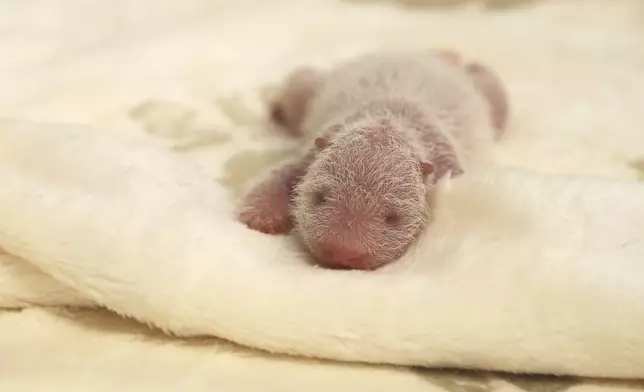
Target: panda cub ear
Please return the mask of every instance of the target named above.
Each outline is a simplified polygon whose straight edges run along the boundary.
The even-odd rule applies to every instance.
[[[423,177],[423,180],[427,180],[427,178],[431,175],[435,173],[435,166],[432,162],[421,161],[420,164],[421,173]]]
[[[322,150],[328,146],[328,142],[326,138],[320,137],[319,137],[315,139],[314,143],[318,150]]]

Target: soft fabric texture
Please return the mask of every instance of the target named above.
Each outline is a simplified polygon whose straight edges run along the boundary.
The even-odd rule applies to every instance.
[[[0,390],[24,390],[125,387],[270,390],[351,388],[355,390],[440,388],[454,391],[463,376],[395,368],[309,362],[302,357],[369,363],[624,378],[644,378],[644,185],[638,181],[644,149],[641,104],[644,97],[641,3],[634,1],[568,3],[542,2],[501,11],[415,9],[395,5],[313,1],[285,1],[266,6],[193,1],[169,9],[145,10],[146,1],[128,2],[130,7],[69,1],[70,11],[48,9],[45,2],[30,1],[34,13],[19,15],[22,6],[5,6],[17,38],[2,42],[7,51],[19,43],[23,54],[3,64],[2,116],[0,127],[0,245],[7,253],[0,258],[0,306],[9,309],[0,316],[0,368]],[[283,158],[296,142],[267,127],[265,107],[271,89],[291,67],[307,62],[332,65],[335,61],[379,46],[451,46],[494,67],[509,86],[512,108],[510,130],[499,146],[499,164],[442,184],[436,220],[410,253],[397,264],[374,273],[329,271],[312,267],[291,238],[267,236],[248,230],[235,221],[235,202],[248,180]],[[53,305],[101,306],[177,336],[171,338],[102,310],[65,310],[40,308]],[[505,379],[485,374],[470,386],[472,390],[506,388]],[[225,344],[212,336],[255,348],[298,357],[287,358]],[[151,361],[139,374],[133,367],[142,361]],[[292,381],[275,382],[278,374]],[[530,390],[515,379],[509,383]]]

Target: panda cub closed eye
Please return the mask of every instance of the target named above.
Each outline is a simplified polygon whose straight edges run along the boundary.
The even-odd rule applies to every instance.
[[[315,192],[314,192],[312,196],[312,201],[314,206],[318,206],[323,204],[327,201],[328,191],[324,190],[320,190]]]
[[[402,219],[400,215],[394,212],[390,212],[386,214],[384,219],[386,224],[392,226],[396,226],[401,223]]]

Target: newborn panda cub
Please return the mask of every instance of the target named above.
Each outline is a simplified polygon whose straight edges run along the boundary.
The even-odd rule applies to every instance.
[[[299,68],[292,72],[272,110],[272,118],[290,133],[303,139],[303,150],[298,156],[271,172],[245,195],[239,217],[249,228],[265,233],[284,234],[294,230],[320,265],[332,268],[373,270],[399,259],[432,219],[431,202],[437,181],[444,176],[462,175],[474,156],[503,134],[508,114],[507,98],[503,84],[489,68],[475,63],[464,64],[459,55],[451,51],[435,50],[408,53],[381,52],[366,54],[325,71],[309,67]]]

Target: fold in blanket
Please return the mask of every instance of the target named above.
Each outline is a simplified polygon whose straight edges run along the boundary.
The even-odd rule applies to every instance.
[[[634,182],[541,174],[519,169],[486,168],[441,186],[435,222],[403,261],[375,273],[324,270],[310,266],[288,237],[270,237],[249,230],[235,221],[234,202],[222,187],[190,162],[157,147],[146,139],[72,125],[3,121],[0,126],[0,246],[13,256],[2,257],[0,304],[6,307],[55,304],[99,305],[180,336],[213,335],[269,351],[349,361],[628,378],[641,377],[644,366],[644,258],[644,185]]]

